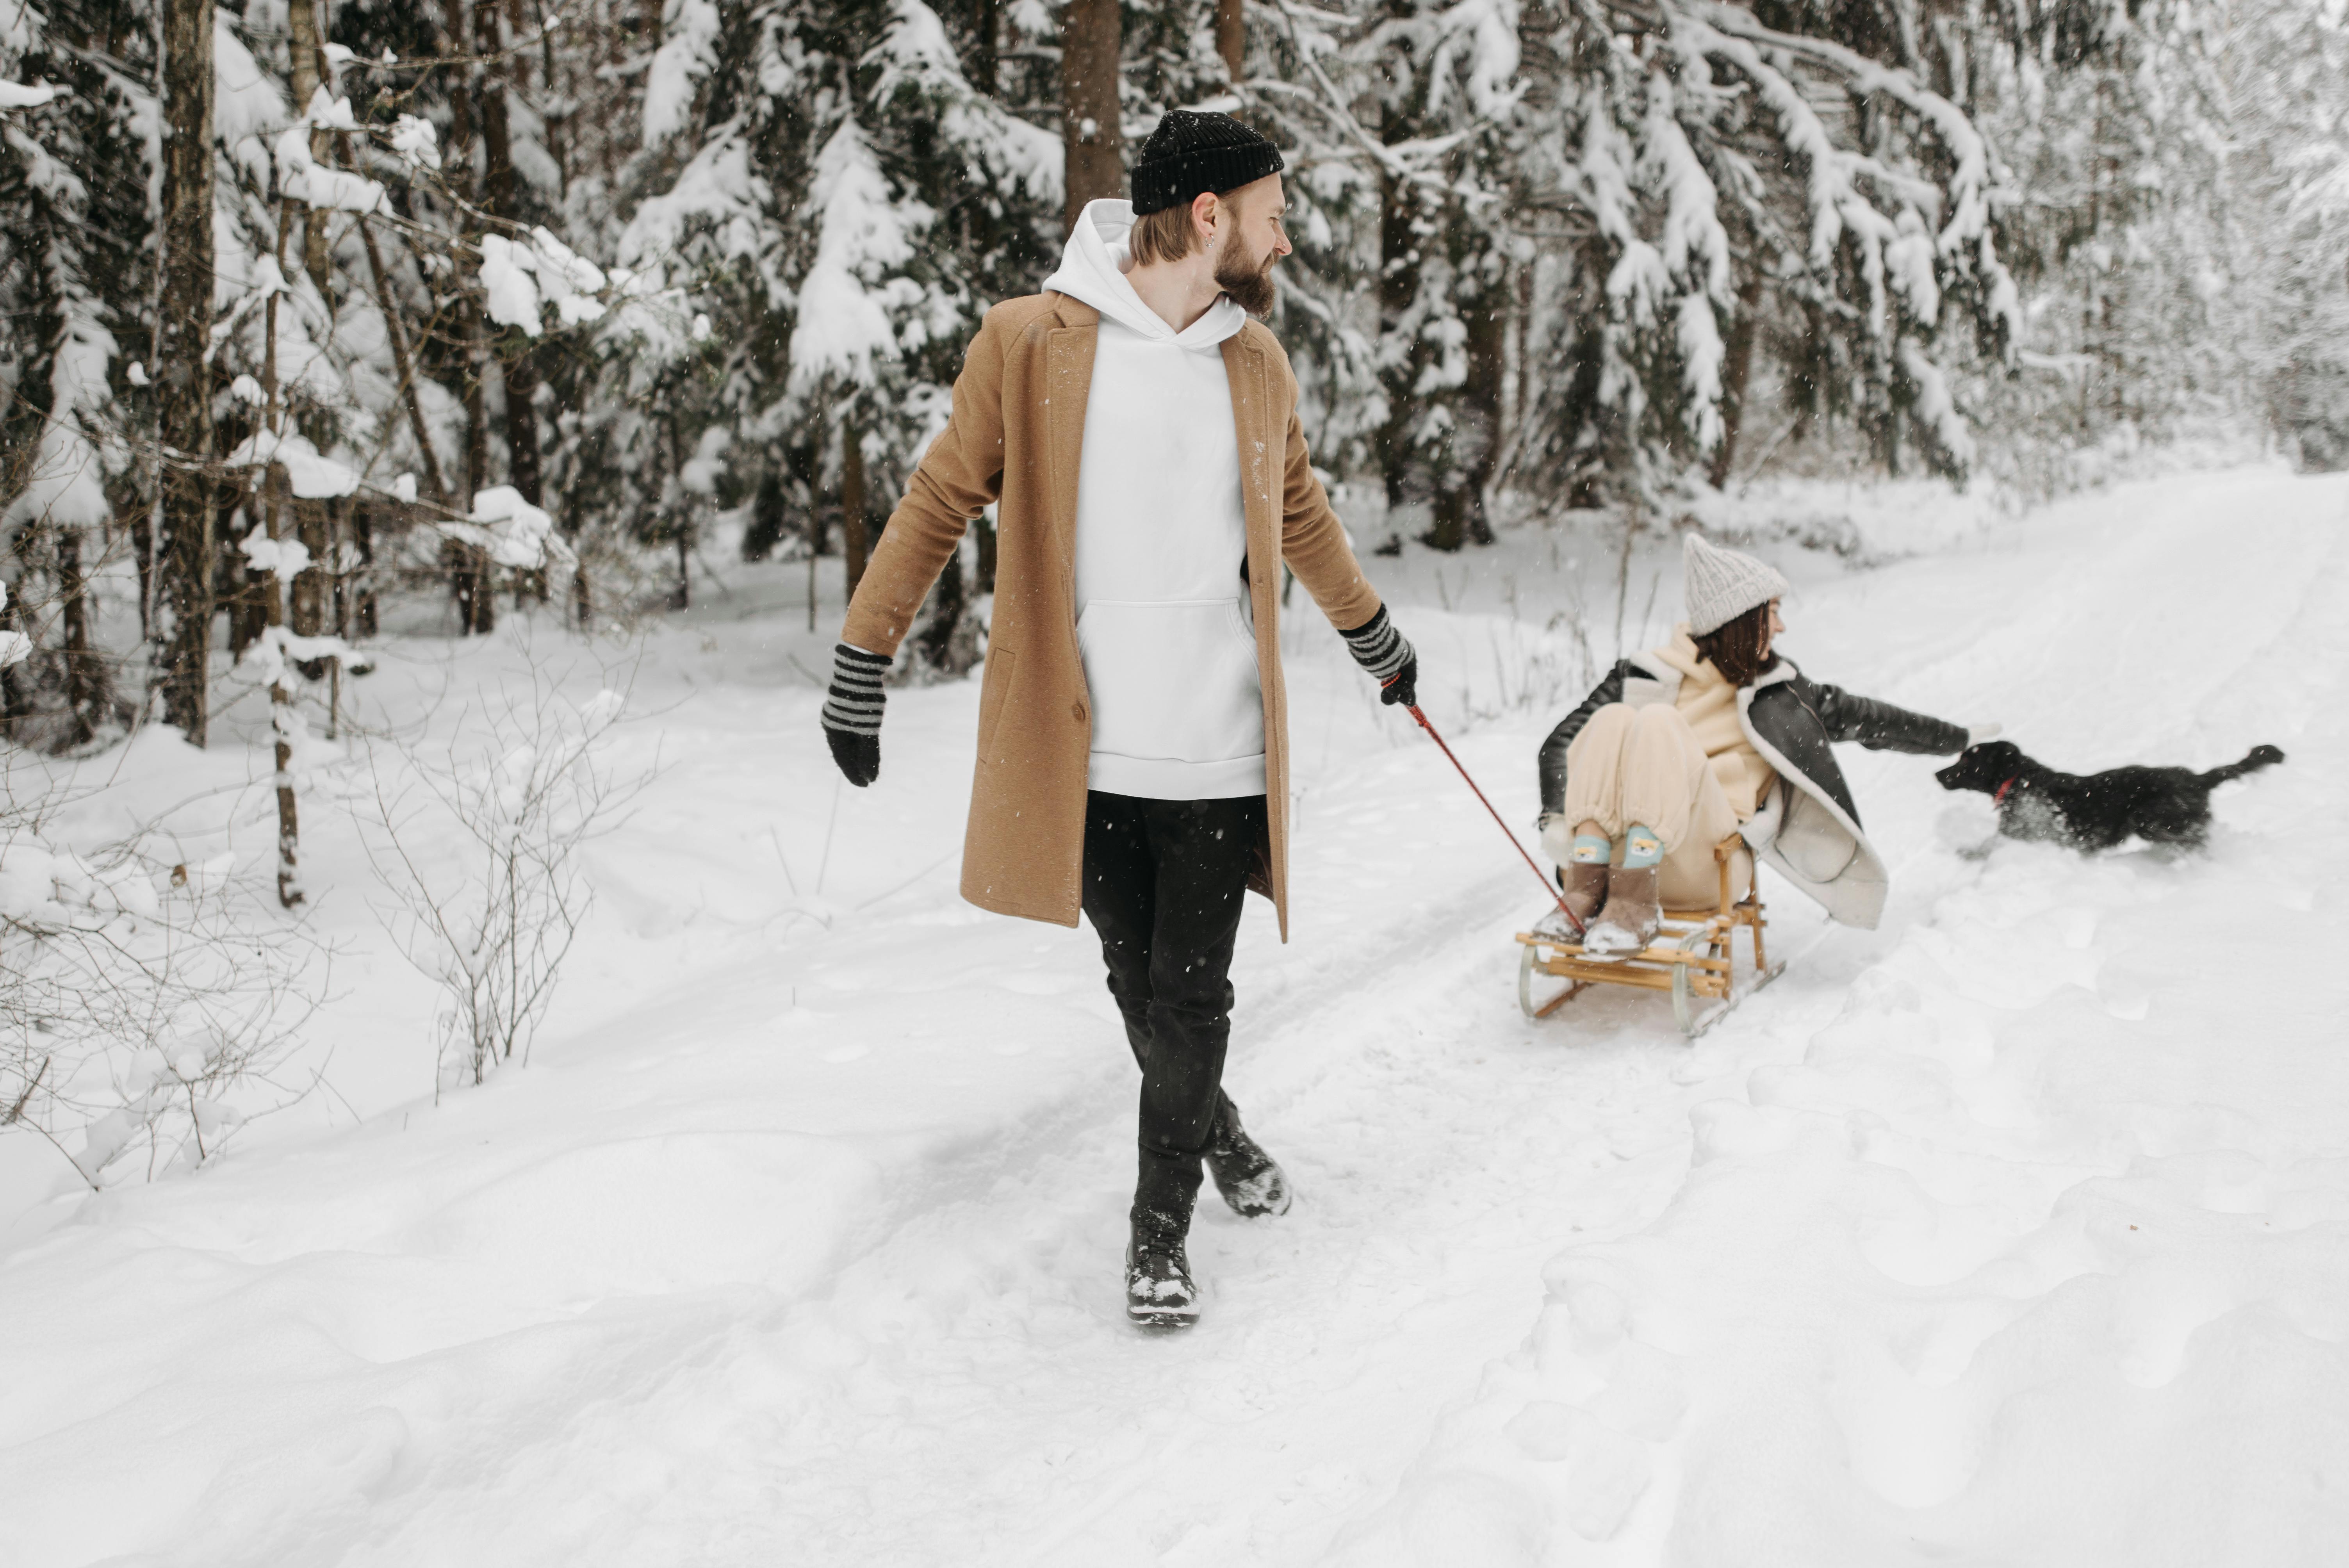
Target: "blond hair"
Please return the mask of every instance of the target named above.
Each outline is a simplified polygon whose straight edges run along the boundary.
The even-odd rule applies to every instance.
[[[1187,201],[1137,218],[1129,235],[1129,245],[1134,265],[1179,261],[1198,247],[1198,236],[1192,220],[1192,204]]]

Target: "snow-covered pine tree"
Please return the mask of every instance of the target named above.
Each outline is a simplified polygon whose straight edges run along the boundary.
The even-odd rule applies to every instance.
[[[2013,377],[2004,365],[1974,367],[1972,394],[2002,474],[2043,492],[2076,482],[2102,443],[2172,437],[2188,422],[2221,422],[2247,405],[2245,321],[2236,316],[2226,279],[2241,263],[2233,253],[2257,202],[2227,172],[2236,157],[2226,81],[2228,13],[2169,0],[2129,6],[2081,3],[1975,21],[1944,67],[2010,164],[2000,215],[2001,240],[2024,298]]]
[[[1374,442],[1392,524],[1444,551],[1492,538],[1484,510],[1499,443],[1511,251],[1505,201],[1510,124],[1520,97],[1517,7],[1513,0],[1476,0],[1465,5],[1385,0],[1353,51],[1377,111],[1379,368],[1386,409]]]
[[[948,389],[980,312],[999,294],[1030,288],[1057,237],[1061,164],[1058,138],[972,86],[940,16],[919,0],[768,0],[697,32],[691,0],[670,43],[678,67],[647,73],[643,193],[617,247],[631,271],[684,289],[711,327],[702,337],[647,308],[618,311],[605,336],[619,395],[600,432],[603,472],[619,478],[631,470],[617,454],[644,449],[642,404],[657,391],[666,407],[693,407],[709,455],[732,450],[730,495],[772,469],[802,512],[857,498],[855,524],[870,522],[945,418]],[[708,38],[696,53],[678,40]]]
[[[154,110],[155,33],[131,0],[63,0],[38,12],[21,6],[0,25],[0,209],[11,214],[0,242],[0,557],[9,563],[8,627],[32,639],[34,653],[0,672],[5,732],[21,744],[81,747],[124,724],[135,704],[99,624],[106,604],[94,584],[125,566],[139,583],[148,579],[148,518],[140,501],[145,469],[123,425],[140,394],[128,366],[146,358],[152,253],[140,242],[151,229],[147,129]]]
[[[2220,332],[2242,348],[2243,371],[2270,427],[2303,466],[2325,469],[2349,469],[2349,19],[2341,5],[2306,5],[2288,0],[2247,0],[2225,12],[2230,29],[2222,81],[2229,108],[2222,191],[2231,198],[2229,264],[2203,285]]]
[[[1527,17],[1529,92],[1515,206],[1552,215],[1565,240],[1541,251],[1536,264],[1532,354],[1555,370],[1534,387],[1516,457],[1520,483],[1577,500],[1671,484],[1733,442],[1746,389],[1725,378],[1752,366],[1752,338],[1740,343],[1741,319],[1793,322],[1788,382],[1816,416],[1849,411],[1868,433],[1876,460],[1895,469],[1911,449],[1940,472],[1963,471],[1973,442],[1943,370],[1949,325],[2000,357],[2019,326],[2015,291],[1997,249],[1991,147],[1964,110],[1903,67],[1883,63],[1831,38],[1764,24],[1753,12],[1723,5],[1546,3]]]

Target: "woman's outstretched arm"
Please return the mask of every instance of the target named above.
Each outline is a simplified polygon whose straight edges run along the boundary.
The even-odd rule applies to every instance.
[[[1832,742],[1857,742],[1866,748],[1929,755],[1950,755],[1966,749],[1969,731],[1964,727],[1851,693],[1831,685],[1812,682],[1797,676],[1805,699],[1818,716]]]

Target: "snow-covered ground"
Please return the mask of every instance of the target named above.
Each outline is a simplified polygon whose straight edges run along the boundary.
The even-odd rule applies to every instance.
[[[813,725],[828,624],[808,634],[793,568],[748,572],[646,646],[615,766],[663,769],[626,825],[591,851],[599,903],[532,1064],[433,1101],[432,1000],[383,938],[330,764],[304,823],[319,928],[342,944],[312,1095],[195,1174],[78,1197],[17,1140],[0,1163],[0,1563],[1022,1563],[2320,1564],[2349,1560],[2349,982],[2333,916],[2349,887],[2349,481],[2250,470],[2136,485],[2003,523],[1932,521],[1930,552],[1903,559],[1898,516],[1854,531],[1873,567],[1783,546],[1797,591],[1787,648],[1815,676],[1964,721],[1991,718],[2053,766],[2223,762],[2270,740],[2289,764],[2221,793],[2208,854],[2078,856],[1985,839],[1988,802],[1940,791],[1927,760],[1847,750],[1844,761],[1896,885],[1880,931],[1834,929],[1782,887],[1771,934],[1788,975],[1692,1047],[1654,997],[1588,994],[1541,1026],[1516,1013],[1513,932],[1535,907],[1526,873],[1435,751],[1375,700],[1300,596],[1288,634],[1299,789],[1291,944],[1255,900],[1243,934],[1230,1088],[1300,1189],[1288,1217],[1243,1225],[1207,1198],[1192,1244],[1208,1315],[1186,1337],[1143,1339],[1124,1327],[1118,1281],[1135,1088],[1090,934],[987,917],[954,899],[976,683],[894,693],[875,789],[839,789]],[[1643,645],[1672,618],[1677,570],[1530,528],[1485,552],[1371,562],[1423,654],[1426,707],[1513,821],[1534,815],[1533,747],[1617,645]],[[381,722],[422,714],[425,693],[519,670],[519,638],[449,663],[440,643],[393,639],[361,696]],[[125,809],[152,810],[252,776],[233,746],[199,758],[150,737]],[[265,801],[235,812],[236,843],[266,854]],[[617,678],[592,650],[574,655],[575,696]]]

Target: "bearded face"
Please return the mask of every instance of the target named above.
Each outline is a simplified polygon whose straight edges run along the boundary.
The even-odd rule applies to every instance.
[[[1279,180],[1276,176],[1249,190],[1247,212],[1241,201],[1230,201],[1231,227],[1216,259],[1213,279],[1225,294],[1251,316],[1263,317],[1269,314],[1277,295],[1270,272],[1287,245],[1274,239],[1280,233],[1277,214],[1268,220],[1257,203],[1266,200],[1280,204]]]
[[[1219,257],[1213,275],[1216,283],[1231,300],[1251,316],[1261,318],[1268,315],[1276,300],[1276,289],[1270,273],[1278,256],[1269,248],[1255,262],[1238,253],[1235,245]]]

